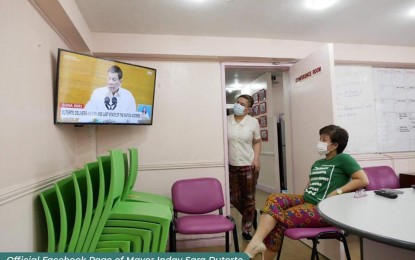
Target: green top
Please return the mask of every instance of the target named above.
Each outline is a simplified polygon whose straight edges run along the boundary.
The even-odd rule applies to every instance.
[[[355,172],[362,169],[360,165],[356,161],[354,158],[347,154],[342,153],[337,155],[329,160],[323,159],[318,160],[312,165],[311,170],[309,176],[310,182],[309,186],[305,190],[303,195],[305,201],[311,203],[315,205],[322,200],[329,194],[333,191],[343,186],[350,181],[351,175]]]

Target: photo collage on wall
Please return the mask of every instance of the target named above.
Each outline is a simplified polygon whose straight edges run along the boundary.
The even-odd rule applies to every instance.
[[[267,126],[268,128],[267,116],[266,95],[266,89],[262,89],[252,95],[254,102],[254,103],[252,107],[252,116],[258,119],[258,120],[260,127],[260,132],[262,140],[263,141],[267,142],[268,140],[268,131]]]

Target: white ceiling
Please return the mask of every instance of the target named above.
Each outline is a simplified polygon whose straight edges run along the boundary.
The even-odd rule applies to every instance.
[[[415,15],[410,17],[409,12],[415,9],[415,0],[337,0],[336,4],[325,10],[319,11],[305,8],[304,3],[308,0],[123,0],[119,1],[109,0],[75,0],[91,32],[142,34],[180,35],[279,39],[325,42],[404,46],[415,47]],[[257,70],[245,75],[250,79],[257,76],[261,71]],[[240,81],[244,81],[243,72],[239,70]],[[232,78],[229,74],[227,79]]]
[[[304,7],[305,0],[123,0],[119,1],[109,0],[75,0],[91,31],[96,32],[144,34],[185,35],[232,37],[264,38],[326,42],[359,43],[415,47],[415,16],[410,17],[409,12],[415,8],[415,0],[337,0],[337,4],[323,11],[311,10]]]

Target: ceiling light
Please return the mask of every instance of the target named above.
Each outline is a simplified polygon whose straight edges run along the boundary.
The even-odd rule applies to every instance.
[[[322,10],[327,8],[334,4],[337,0],[306,0],[305,2],[305,6],[308,8],[316,10]]]
[[[415,8],[414,8],[409,11],[409,15],[412,17],[415,17]]]

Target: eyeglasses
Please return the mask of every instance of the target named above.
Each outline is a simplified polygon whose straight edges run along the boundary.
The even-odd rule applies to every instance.
[[[365,189],[358,189],[360,190],[356,190],[354,196],[356,198],[361,198],[367,196],[367,193]]]

